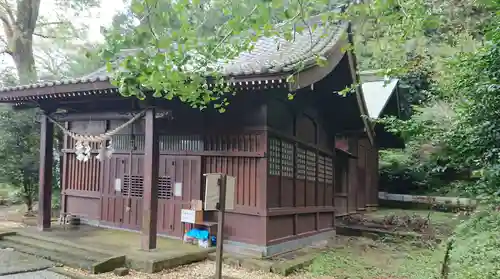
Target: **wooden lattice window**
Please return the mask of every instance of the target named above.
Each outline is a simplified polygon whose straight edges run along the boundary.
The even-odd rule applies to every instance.
[[[174,135],[159,135],[159,147],[161,151],[204,151],[204,144],[203,140],[201,136],[193,135],[188,136]],[[138,150],[144,150],[145,142],[145,135],[136,135],[132,136],[129,134],[121,134],[112,136],[112,145],[114,149],[119,150],[129,150],[133,149]]]
[[[143,197],[144,191],[143,180],[143,176],[136,176],[132,175],[130,180],[130,175],[124,175],[123,188],[122,193],[127,196],[134,197]],[[173,187],[172,180],[170,176],[162,176],[158,178],[158,199],[171,199],[173,196]]]
[[[123,188],[122,194],[133,197],[143,197],[143,191],[144,193],[143,184],[143,176],[134,176],[124,175]]]
[[[297,148],[297,177],[295,178],[300,179],[305,179],[306,171],[306,152],[305,150],[301,148]]]
[[[143,135],[135,135],[131,136],[130,134],[126,135],[121,135],[120,134],[112,136],[111,142],[112,140],[112,145],[115,150],[144,150],[145,140],[145,136]]]
[[[159,138],[160,150],[165,151],[204,151],[204,143],[202,137],[198,135],[160,135]]]
[[[260,134],[254,133],[248,133],[250,134],[228,135],[206,135],[204,138],[204,151],[221,151],[244,152],[255,152],[259,150],[261,145],[260,138]]]
[[[318,158],[318,181],[324,183],[326,178],[325,175],[325,157],[321,155],[319,155]]]
[[[316,155],[315,153],[311,151],[307,151],[307,159],[306,166],[307,180],[311,181],[315,181],[316,179]]]
[[[333,170],[333,162],[332,158],[328,157],[325,157],[325,181],[328,185],[329,184],[333,185],[333,175],[334,177]]]
[[[269,140],[269,159],[268,157],[269,163],[269,174],[279,176],[280,174],[280,164],[281,148],[279,139],[271,138]]]
[[[288,142],[282,141],[281,144],[281,175],[284,177],[288,177],[293,178],[294,158],[294,146],[293,144]]]
[[[162,176],[158,178],[158,198],[161,199],[172,199],[173,197],[173,189],[172,180],[170,176]]]

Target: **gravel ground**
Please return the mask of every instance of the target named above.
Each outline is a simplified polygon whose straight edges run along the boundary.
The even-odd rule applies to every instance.
[[[16,274],[1,276],[2,279],[70,279],[70,278],[56,273],[45,270],[43,271],[33,272]]]
[[[101,278],[112,279],[116,278],[153,279],[191,279],[195,278],[200,279],[206,279],[211,278],[215,272],[215,263],[210,261],[206,261],[168,270],[166,270],[159,273],[152,274],[148,274],[131,271],[129,276],[119,277],[111,273],[96,275],[89,275],[80,270],[66,268],[68,271],[88,276],[91,278]],[[223,270],[223,275],[228,277],[226,279],[281,279],[285,278],[290,279],[302,279],[313,278],[305,274],[301,274],[285,277],[275,274],[263,272],[253,272],[240,268],[236,268],[224,265]],[[334,278],[330,277],[320,278],[316,277],[316,279],[323,279]]]

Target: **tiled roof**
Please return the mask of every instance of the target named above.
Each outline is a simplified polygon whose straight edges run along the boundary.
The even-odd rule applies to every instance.
[[[256,41],[254,48],[251,52],[243,53],[231,61],[221,64],[221,71],[224,76],[236,79],[244,79],[253,76],[265,76],[269,77],[282,75],[293,71],[302,63],[305,68],[313,66],[316,63],[315,56],[320,55],[328,56],[328,52],[334,47],[344,33],[347,27],[347,23],[335,22],[337,23],[326,25],[319,25],[315,30],[310,32],[306,29],[301,34],[297,33],[293,41],[287,41],[282,39],[263,37]],[[58,81],[46,82],[42,82],[34,84],[3,88],[0,88],[0,92],[19,91],[32,88],[37,88],[50,87],[63,84],[78,84],[93,83],[97,81],[109,81],[109,75],[104,67],[94,72],[80,78]]]
[[[323,55],[334,46],[342,33],[341,30],[346,27],[343,23],[334,25],[317,27],[311,34],[307,31],[297,34],[294,41],[287,41],[283,39],[271,38],[263,37],[256,42],[254,49],[250,52],[241,54],[230,62],[223,65],[223,73],[227,76],[241,76],[259,74],[268,74],[285,73],[293,71],[303,61],[306,67],[315,63],[315,55]]]

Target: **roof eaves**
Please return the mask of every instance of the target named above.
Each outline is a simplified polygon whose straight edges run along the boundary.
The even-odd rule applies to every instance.
[[[258,82],[282,83],[288,74],[296,70],[299,65],[302,66],[302,71],[315,66],[315,55],[326,55],[331,48],[333,48],[338,40],[342,30],[347,27],[339,21],[334,26],[331,24],[320,27],[317,29],[323,29],[323,34],[315,39],[317,39],[310,48],[303,50],[298,54],[294,53],[293,59],[286,61],[281,65],[279,60],[273,67],[260,70],[250,66],[245,70],[241,68],[242,72],[228,72],[223,74],[228,78],[228,83],[239,84],[246,84]],[[106,71],[106,67],[102,67],[96,71],[79,78],[47,82],[41,82],[29,85],[24,85],[4,88],[0,88],[0,93],[13,92],[36,88],[44,88],[61,85],[78,84],[92,83],[98,81],[110,81],[110,76]],[[138,49],[126,49],[124,55],[129,55]],[[322,37],[327,34],[327,37]]]

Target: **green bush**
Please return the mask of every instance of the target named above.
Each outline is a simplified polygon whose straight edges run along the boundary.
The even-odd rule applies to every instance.
[[[477,213],[468,220],[457,227],[455,234],[453,238],[454,242],[450,255],[450,270],[449,279],[495,279],[500,278],[500,212],[488,210],[485,210]]]
[[[380,166],[379,173],[380,177],[379,184],[380,191],[384,191],[397,194],[438,195],[447,196],[451,194],[453,196],[464,196],[462,187],[458,187],[458,184],[470,184],[468,172],[464,171],[460,171],[446,166],[442,161],[433,159],[427,160],[422,158],[420,150],[413,143],[403,150],[384,150],[380,151]]]

